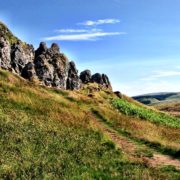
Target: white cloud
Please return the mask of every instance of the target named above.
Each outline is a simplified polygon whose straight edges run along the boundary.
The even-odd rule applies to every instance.
[[[60,33],[81,33],[96,32],[100,32],[103,30],[101,29],[94,28],[92,29],[61,29],[55,30],[55,32]]]
[[[157,72],[153,72],[155,73],[153,74],[148,77],[142,78],[141,80],[147,81],[154,80],[159,78],[170,77],[176,76],[180,76],[180,71],[155,71]]]
[[[59,40],[64,41],[86,41],[84,40],[93,41],[98,40],[98,38],[108,36],[123,35],[127,33],[123,32],[91,32],[93,33],[89,33],[73,34],[69,34],[67,35],[65,34],[54,36],[43,38],[45,41],[50,41],[54,40],[59,41]]]
[[[116,19],[101,19],[94,21],[90,20],[80,23],[78,23],[78,25],[91,26],[101,25],[106,24],[115,24],[120,22],[120,20]]]
[[[43,40],[48,41],[60,41],[58,40],[65,41],[95,41],[100,39],[100,37],[120,35],[128,34],[125,32],[107,32],[102,29],[94,28],[90,28],[93,26],[105,24],[113,24],[118,23],[121,21],[117,19],[98,19],[100,20],[93,21],[89,20],[82,23],[78,23],[78,25],[83,25],[87,27],[80,29],[73,29],[75,28],[69,29],[71,28],[63,29],[58,29],[53,32],[55,32],[59,34],[60,35],[56,35],[48,37],[43,38]]]

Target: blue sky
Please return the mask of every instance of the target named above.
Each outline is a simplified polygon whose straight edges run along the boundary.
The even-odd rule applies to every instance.
[[[49,1],[41,0],[31,0],[27,1],[21,0],[7,0],[9,1],[0,0],[0,20],[6,23],[13,33],[23,40],[34,45],[37,48],[40,41],[46,41],[49,46],[52,42],[56,42],[60,45],[61,51],[65,53],[70,59],[75,61],[79,70],[90,69],[93,73],[98,72],[107,74],[111,80],[114,90],[119,90],[128,95],[134,95],[155,92],[180,91],[180,21],[180,0],[85,0],[53,0]]]

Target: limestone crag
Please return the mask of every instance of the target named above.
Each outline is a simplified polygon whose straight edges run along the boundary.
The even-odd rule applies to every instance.
[[[97,73],[91,76],[91,72],[90,70],[86,70],[82,72],[81,71],[80,77],[81,81],[85,84],[89,83],[90,82],[94,83],[94,82],[104,87],[112,90],[111,84],[107,75],[103,74]]]
[[[5,41],[4,37],[0,37],[0,66],[5,69],[8,70],[12,69],[11,68],[11,48],[10,44],[6,39]]]
[[[21,74],[23,69],[27,63],[32,62],[33,62],[34,58],[34,49],[32,45],[24,44],[19,41],[18,40],[17,44],[13,44],[11,47],[11,66],[13,69],[17,74]]]
[[[37,79],[40,83],[40,84],[61,89],[77,90],[81,88],[82,85],[92,82],[98,83],[100,86],[111,89],[111,85],[109,79],[105,74],[101,74],[97,73],[91,76],[91,70],[86,70],[80,73],[80,77],[78,74],[78,71],[74,62],[69,60],[64,54],[60,52],[59,46],[54,42],[49,49],[44,42],[41,42],[38,49],[34,50],[33,46],[25,43],[20,40],[13,35],[4,24],[0,22],[0,67],[7,70],[11,71],[21,76],[26,79],[30,80]]]

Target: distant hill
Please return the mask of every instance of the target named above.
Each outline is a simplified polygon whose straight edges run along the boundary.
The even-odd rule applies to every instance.
[[[170,92],[166,92],[168,93],[155,93],[143,95],[132,97],[136,100],[144,104],[156,107],[159,110],[167,112],[178,117],[180,117],[180,93]]]
[[[137,96],[134,96],[133,98],[138,101],[144,104],[149,105],[156,104],[177,102],[179,101],[180,103],[180,92],[176,93],[172,92],[163,93],[165,92],[161,93],[154,93]]]

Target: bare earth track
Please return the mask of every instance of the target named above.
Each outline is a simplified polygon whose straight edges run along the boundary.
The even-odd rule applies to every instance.
[[[96,120],[95,122],[94,120],[94,124],[110,138],[117,146],[119,148],[128,156],[130,160],[134,160],[138,162],[142,162],[151,167],[164,166],[173,166],[178,170],[180,170],[180,161],[171,157],[172,156],[165,155],[155,152],[153,153],[153,157],[144,157],[146,156],[141,157],[137,157],[136,154],[136,150],[138,145],[129,140],[125,137],[118,134],[113,130],[112,130],[106,126],[106,125],[101,122]]]

